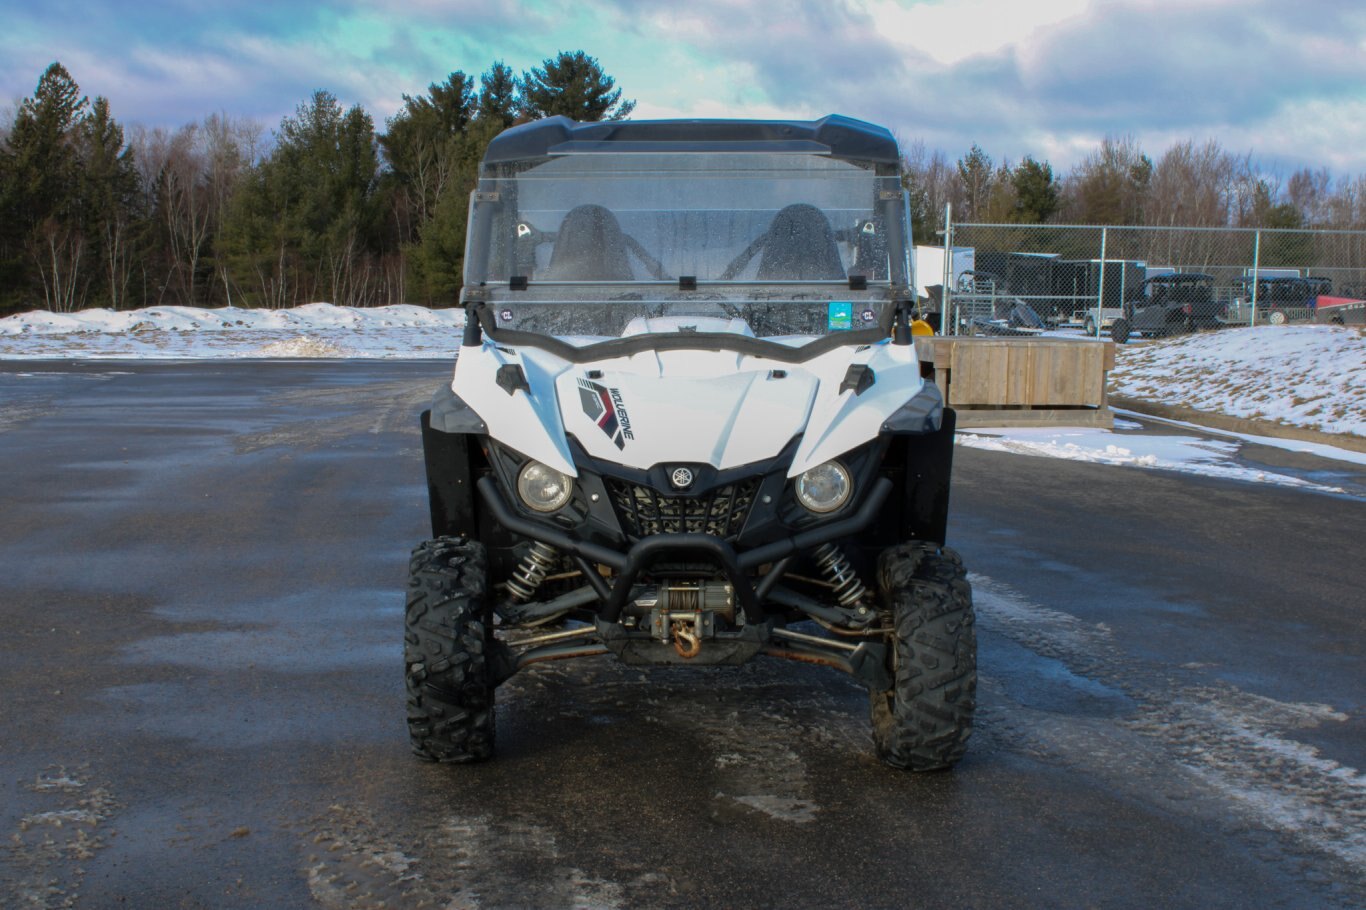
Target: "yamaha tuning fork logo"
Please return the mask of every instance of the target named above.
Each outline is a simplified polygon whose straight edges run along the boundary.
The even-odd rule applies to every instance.
[[[634,440],[629,416],[623,404],[619,389],[608,387],[580,378],[578,382],[583,410],[613,442],[618,449],[624,449],[626,440]]]

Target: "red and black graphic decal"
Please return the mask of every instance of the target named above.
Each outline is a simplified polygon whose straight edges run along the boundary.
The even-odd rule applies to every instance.
[[[618,449],[624,449],[626,440],[635,438],[631,431],[629,418],[623,405],[619,390],[608,387],[580,378],[578,382],[583,410],[613,442]]]

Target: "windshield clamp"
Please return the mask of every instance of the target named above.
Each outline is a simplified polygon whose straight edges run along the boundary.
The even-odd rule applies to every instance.
[[[462,337],[462,347],[477,347],[483,344],[483,335],[481,326],[476,315],[467,310]]]
[[[899,300],[895,305],[893,320],[893,331],[892,344],[900,346],[906,346],[912,344],[913,337],[910,326],[911,314],[909,301]]]

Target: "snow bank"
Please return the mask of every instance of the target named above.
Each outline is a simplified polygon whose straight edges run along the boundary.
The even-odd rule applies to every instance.
[[[1111,373],[1111,394],[1238,417],[1260,419],[1332,433],[1366,435],[1366,332],[1359,327],[1321,326],[1272,326],[1228,329],[1118,348],[1116,369]]]
[[[463,312],[459,310],[436,310],[410,305],[399,305],[371,308],[338,307],[327,303],[313,303],[298,308],[277,310],[228,307],[211,309],[171,306],[125,311],[90,309],[68,314],[35,311],[0,319],[0,336],[33,335],[61,335],[91,333],[115,334],[157,330],[182,332],[195,331],[285,330],[314,331],[325,328],[364,329],[407,327],[451,328],[463,325]]]
[[[1293,487],[1328,493],[1345,493],[1343,488],[1236,463],[1242,443],[1191,436],[1123,434],[1097,429],[1051,428],[982,428],[959,432],[954,442],[961,446],[985,450],[1057,458],[1067,460],[1179,472],[1203,476]],[[1141,425],[1116,420],[1116,429],[1137,429]]]
[[[292,309],[276,310],[221,308],[157,307],[120,312],[96,308],[69,314],[30,312],[0,319],[0,358],[23,359],[121,358],[126,359],[281,358],[393,358],[450,359],[458,346],[465,315],[458,309],[436,310],[410,305],[363,308],[340,307],[325,303],[316,303]]]

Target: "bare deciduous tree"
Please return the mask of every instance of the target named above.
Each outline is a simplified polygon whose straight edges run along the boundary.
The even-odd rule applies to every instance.
[[[1145,154],[1133,136],[1115,137],[1107,136],[1096,151],[1088,155],[1073,170],[1064,185],[1065,220],[1075,223],[1128,225],[1144,223],[1144,213],[1153,166],[1151,159]]]
[[[29,250],[41,278],[46,308],[52,312],[67,313],[83,308],[85,297],[85,282],[83,278],[82,267],[85,254],[85,239],[80,229],[70,223],[50,217],[39,226],[30,239]]]
[[[929,151],[923,141],[917,140],[908,144],[900,143],[903,150],[903,182],[909,194],[914,236],[917,243],[932,244],[943,241],[937,236],[944,228],[945,206],[952,202],[961,214],[962,192],[955,172],[942,151]]]
[[[1303,168],[1291,175],[1287,183],[1285,193],[1287,202],[1299,210],[1306,225],[1322,227],[1329,223],[1330,200],[1332,188],[1332,178],[1326,167],[1315,170]]]

